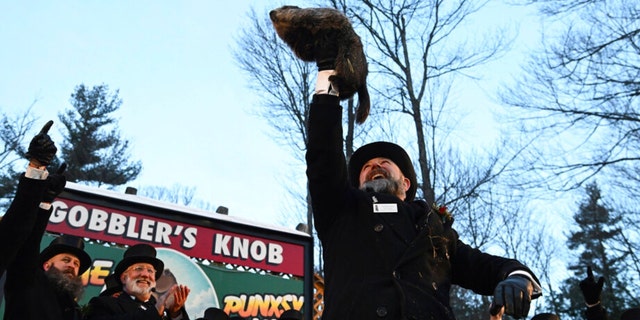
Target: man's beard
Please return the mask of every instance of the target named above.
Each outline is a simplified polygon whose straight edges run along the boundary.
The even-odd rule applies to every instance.
[[[84,292],[85,288],[82,282],[81,277],[75,276],[70,276],[70,273],[61,271],[56,268],[52,266],[47,270],[45,272],[46,277],[48,278],[50,282],[54,284],[57,289],[61,291],[69,294],[77,301],[81,298]]]
[[[141,277],[135,278],[131,278],[127,276],[125,276],[125,282],[124,286],[129,294],[133,294],[146,295],[150,294],[156,286],[156,282],[148,278],[146,279],[141,279]],[[144,280],[148,282],[149,286],[145,288],[142,287],[137,284],[138,279]]]
[[[399,186],[399,182],[390,178],[377,178],[379,179],[370,180],[363,183],[360,189],[367,192],[388,193],[386,194],[398,195]]]

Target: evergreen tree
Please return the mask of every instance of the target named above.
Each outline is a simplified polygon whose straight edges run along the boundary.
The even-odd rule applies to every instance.
[[[75,88],[70,100],[72,108],[59,115],[60,120],[68,132],[61,145],[59,155],[68,165],[66,173],[67,181],[82,182],[99,186],[104,184],[114,186],[121,185],[135,179],[141,171],[141,165],[139,161],[131,162],[129,152],[129,142],[120,138],[119,132],[115,128],[118,122],[110,115],[118,109],[122,103],[117,91],[110,93],[107,85],[99,85],[89,89],[82,84]]]
[[[569,249],[577,253],[577,262],[569,265],[569,269],[574,273],[573,277],[566,279],[560,289],[561,291],[560,297],[563,305],[563,318],[584,319],[583,312],[585,308],[585,302],[578,283],[587,276],[587,266],[591,266],[596,277],[601,276],[605,278],[605,282],[601,298],[602,303],[609,313],[610,319],[618,319],[626,304],[624,296],[625,285],[621,278],[624,271],[621,263],[624,258],[620,251],[615,249],[616,237],[620,235],[621,231],[620,223],[622,218],[603,203],[601,191],[595,182],[585,187],[587,197],[584,202],[579,205],[579,210],[573,217],[578,230],[570,232],[567,243]]]

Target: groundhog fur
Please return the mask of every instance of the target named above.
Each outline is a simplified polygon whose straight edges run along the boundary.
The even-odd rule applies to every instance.
[[[294,6],[284,6],[271,11],[269,15],[277,34],[292,50],[297,57],[304,61],[310,62],[315,61],[314,48],[325,41],[334,41],[338,48],[338,54],[335,60],[335,74],[328,79],[338,87],[340,100],[351,98],[357,91],[358,95],[358,106],[356,112],[356,122],[360,124],[364,122],[368,116],[370,107],[370,100],[366,82],[368,71],[367,63],[360,38],[354,31],[350,22],[346,16],[337,10],[329,8],[301,8]],[[326,34],[331,34],[331,38],[327,38]]]

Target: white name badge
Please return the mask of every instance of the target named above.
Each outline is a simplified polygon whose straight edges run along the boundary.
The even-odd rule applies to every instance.
[[[398,212],[398,208],[396,203],[374,203],[373,206],[373,212],[376,213],[396,213]]]

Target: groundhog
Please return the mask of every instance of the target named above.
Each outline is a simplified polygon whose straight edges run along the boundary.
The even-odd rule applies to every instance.
[[[304,61],[312,62],[317,60],[314,54],[316,46],[325,46],[326,41],[333,41],[337,47],[337,55],[335,61],[335,74],[328,79],[338,87],[340,100],[344,100],[352,97],[357,91],[358,95],[358,106],[356,112],[356,122],[360,124],[364,122],[369,114],[370,100],[366,82],[368,71],[367,63],[360,38],[355,32],[348,18],[338,10],[329,8],[301,8],[294,6],[284,6],[270,11],[269,15],[277,34],[292,50],[297,57]]]

